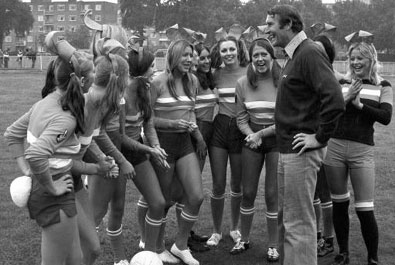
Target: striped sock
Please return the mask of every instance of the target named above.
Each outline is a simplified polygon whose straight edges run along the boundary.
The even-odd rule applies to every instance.
[[[114,231],[109,231],[111,230],[107,229],[107,235],[109,236],[110,242],[111,247],[113,252],[115,262],[120,262],[118,261],[126,259],[125,251],[124,250],[122,232],[123,232],[122,223],[119,229]]]

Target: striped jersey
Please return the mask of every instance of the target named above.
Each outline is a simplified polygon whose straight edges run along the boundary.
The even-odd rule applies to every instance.
[[[249,83],[247,76],[244,76],[237,81],[236,89],[237,107],[237,123],[240,130],[246,135],[250,134],[252,132],[249,124],[252,123],[258,125],[269,126],[274,124],[274,115],[276,96],[277,91],[271,79],[262,80],[258,80],[257,84],[257,88],[253,88]]]
[[[172,97],[169,91],[168,84],[167,85],[168,78],[166,73],[163,73],[154,78],[152,83],[151,90],[153,108],[155,117],[162,119],[175,120],[182,119],[187,121],[196,123],[195,110],[195,100],[197,89],[197,78],[193,75],[191,75],[193,79],[193,84],[194,84],[191,98],[186,96],[182,88],[177,90],[176,92],[178,96],[177,98]],[[167,129],[155,127],[159,131],[176,132],[180,132],[182,131],[171,129]]]
[[[363,105],[361,110],[357,109],[350,101],[346,106],[346,110],[343,115],[339,118],[338,125],[332,137],[334,138],[350,140],[370,145],[374,145],[374,128],[373,126],[376,121],[386,125],[390,122],[392,116],[393,94],[391,85],[388,81],[384,80],[378,85],[373,85],[369,80],[363,80],[363,87],[359,94],[360,100]],[[342,87],[342,92],[347,93],[349,89],[348,84]]]
[[[199,82],[198,83],[198,92],[196,98],[195,105],[195,109],[196,119],[203,121],[205,121],[212,122],[212,121],[214,117],[214,110],[217,103],[218,102],[218,98],[214,90],[209,89],[208,87],[205,91],[201,86]]]
[[[25,157],[28,162],[33,174],[41,174],[49,170],[51,175],[54,175],[67,172],[72,168],[72,159],[77,157],[80,151],[80,143],[75,134],[76,120],[70,111],[64,111],[59,103],[62,95],[57,89],[55,91],[33,105],[31,109],[10,126],[6,129],[5,135],[8,145],[19,144],[23,144],[25,137],[29,146],[25,149]],[[16,157],[24,154],[15,154]]]
[[[246,74],[246,67],[238,67],[234,69],[220,68],[215,71],[213,75],[214,79],[214,83],[216,87],[218,92],[219,102],[219,114],[223,114],[233,118],[236,117],[236,105],[235,94],[236,84],[238,79]]]

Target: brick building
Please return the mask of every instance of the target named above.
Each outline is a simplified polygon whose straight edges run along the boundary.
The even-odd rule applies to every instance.
[[[30,6],[30,9],[35,20],[32,30],[24,36],[18,36],[13,32],[4,38],[3,46],[3,50],[10,49],[11,51],[15,51],[19,49],[25,50],[27,48],[31,47],[37,51],[44,51],[43,42],[46,34],[51,31],[55,30],[63,32],[70,31],[75,31],[83,22],[80,16],[88,9],[92,9],[92,19],[101,24],[116,24],[120,23],[118,0],[21,0]]]

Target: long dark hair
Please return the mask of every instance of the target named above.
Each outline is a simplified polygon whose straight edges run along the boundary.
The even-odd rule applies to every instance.
[[[44,98],[49,94],[53,92],[56,88],[54,73],[54,64],[55,60],[52,60],[49,64],[47,70],[46,78],[45,80],[45,84],[41,91],[42,98]]]
[[[60,102],[62,109],[66,111],[70,111],[72,115],[76,118],[77,125],[76,126],[75,133],[84,133],[84,109],[85,101],[80,83],[80,79],[77,75],[81,70],[77,69],[78,65],[73,66],[73,64],[58,57],[53,64],[54,70],[53,72],[56,85],[59,89],[65,91],[65,94],[60,98]]]
[[[248,65],[249,59],[247,48],[245,43],[243,39],[241,39],[237,40],[235,37],[231,36],[226,36],[228,37],[222,38],[213,46],[211,51],[212,67],[215,68],[219,68],[222,63],[222,60],[220,54],[220,45],[224,42],[229,41],[233,41],[236,45],[239,63],[240,66],[244,67]]]
[[[212,90],[213,90],[215,86],[214,85],[213,76],[211,70],[211,65],[208,72],[203,72],[198,66],[195,75],[196,73],[196,75],[203,90],[205,90],[209,88]],[[204,45],[200,43],[195,45],[195,49],[199,57],[202,52],[202,51],[206,50],[210,57],[210,49],[206,46],[204,46]]]
[[[130,77],[137,81],[137,104],[142,114],[145,121],[150,120],[152,113],[149,91],[150,84],[148,78],[144,76],[151,66],[155,58],[153,54],[145,49],[141,47],[138,51],[131,49],[128,55],[129,73]]]
[[[323,46],[331,64],[333,64],[334,60],[336,56],[336,52],[335,47],[333,43],[328,36],[324,35],[318,35],[313,38],[313,41],[317,41],[321,43],[322,43]]]
[[[251,63],[249,65],[247,69],[247,79],[249,83],[253,88],[257,88],[258,76],[252,65],[252,59],[253,51],[256,46],[259,46],[267,50],[267,52],[271,55],[273,62],[273,64],[271,68],[271,72],[273,80],[275,87],[277,87],[279,78],[280,76],[281,67],[277,61],[275,57],[274,49],[269,40],[268,40],[264,38],[258,38],[260,39],[255,39],[251,44],[250,48],[249,49],[249,54],[251,59]]]
[[[176,91],[174,72],[178,65],[186,48],[189,47],[193,50],[193,46],[188,41],[180,39],[171,43],[168,49],[166,60],[166,68],[168,79],[167,84],[168,82],[169,91],[171,96],[176,99],[178,98]],[[182,81],[184,93],[191,99],[192,97],[192,91],[193,81],[191,73],[187,73],[182,76]]]

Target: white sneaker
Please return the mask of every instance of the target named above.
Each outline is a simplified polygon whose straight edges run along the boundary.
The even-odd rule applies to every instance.
[[[140,238],[139,245],[138,246],[140,250],[144,250],[145,248],[145,242],[143,242]]]
[[[235,231],[230,231],[230,235],[229,233],[230,236],[234,242],[235,243],[237,243],[240,239],[241,241],[241,234],[239,230],[233,230]]]
[[[222,239],[222,234],[217,233],[213,233],[209,239],[207,240],[206,244],[209,246],[217,246]]]
[[[129,262],[126,260],[122,260],[116,263],[115,261],[114,264],[115,265],[129,265]]]
[[[159,257],[163,263],[177,264],[179,263],[179,259],[178,259],[174,256],[166,249],[164,251],[158,254]]]
[[[179,250],[175,243],[174,243],[172,247],[171,248],[171,253],[183,261],[185,264],[190,265],[198,265],[200,264],[192,255],[189,249],[181,250]]]

